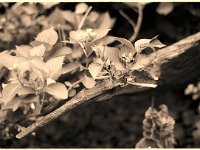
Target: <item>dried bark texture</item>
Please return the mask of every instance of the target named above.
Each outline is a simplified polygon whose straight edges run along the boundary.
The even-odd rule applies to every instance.
[[[110,89],[114,88],[115,85],[109,82],[107,83],[103,83],[91,89],[85,89],[79,92],[76,96],[54,111],[50,113],[41,119],[37,121],[28,127],[24,129],[18,134],[16,136],[17,138],[21,138],[37,129],[45,125],[51,121],[52,121],[62,115],[66,112],[84,103],[88,102],[97,96]]]
[[[200,75],[200,32],[199,32],[184,39],[170,46],[164,48],[150,55],[148,60],[146,63],[145,67],[152,66],[154,70],[160,71],[159,79],[157,82],[158,86],[162,86],[175,85],[182,83],[191,81],[191,80]],[[16,137],[21,138],[32,132],[37,129],[43,126],[67,112],[76,107],[84,103],[91,101],[102,100],[110,98],[116,95],[130,93],[135,93],[143,91],[150,88],[144,87],[138,87],[130,85],[123,87],[117,87],[116,83],[111,84],[109,83],[102,83],[102,84],[91,89],[83,90],[73,98],[62,106],[57,109],[31,125],[21,131]]]

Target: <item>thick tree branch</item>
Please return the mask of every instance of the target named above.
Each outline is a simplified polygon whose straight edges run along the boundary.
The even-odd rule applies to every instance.
[[[176,43],[162,49],[150,55],[149,56],[144,67],[147,67],[153,65],[154,69],[161,73],[157,82],[158,86],[165,85],[173,85],[177,83],[182,83],[187,82],[200,75],[200,32],[184,39]],[[16,137],[21,138],[41,127],[47,124],[51,121],[55,119],[74,108],[82,104],[90,101],[94,101],[98,99],[106,99],[116,95],[128,93],[135,93],[149,89],[150,88],[144,87],[133,86],[129,85],[124,87],[118,87],[116,82],[112,84],[110,83],[103,83],[91,89],[81,91],[73,98],[62,106],[57,109],[31,125],[21,131]],[[105,96],[103,97],[97,98],[99,96]]]
[[[86,90],[86,89],[83,90],[79,92],[76,96],[54,111],[50,113],[44,117],[34,123],[21,131],[20,133],[16,135],[17,138],[21,138],[25,136],[30,133],[31,133],[35,130],[45,125],[51,121],[52,121],[62,115],[66,112],[78,106],[91,100],[97,96],[110,89],[111,89],[118,85],[116,84],[114,84],[110,82],[108,83],[103,83],[91,89]]]

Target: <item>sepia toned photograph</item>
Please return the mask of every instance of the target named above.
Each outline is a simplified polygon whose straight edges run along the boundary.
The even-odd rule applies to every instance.
[[[200,2],[58,2],[0,2],[0,148],[149,148],[200,148]]]

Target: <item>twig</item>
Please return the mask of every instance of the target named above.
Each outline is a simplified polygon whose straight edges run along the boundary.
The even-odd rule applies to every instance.
[[[129,38],[129,41],[134,42],[135,38],[136,39],[140,29],[142,23],[143,15],[143,8],[144,6],[138,3],[137,2],[138,8],[138,17],[136,26],[135,26],[133,35]]]
[[[70,110],[82,104],[87,102],[106,91],[115,87],[115,84],[109,83],[103,83],[94,88],[86,90],[85,89],[78,93],[76,96],[54,111],[50,113],[41,119],[32,124],[26,128],[24,128],[21,132],[16,135],[16,138],[22,138],[28,134],[31,133],[37,129],[47,124],[51,121],[52,121]]]

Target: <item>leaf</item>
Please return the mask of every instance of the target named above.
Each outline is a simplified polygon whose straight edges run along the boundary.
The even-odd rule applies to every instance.
[[[172,12],[174,8],[174,4],[171,2],[160,2],[156,9],[156,12],[161,15],[167,15]]]
[[[158,35],[156,36],[155,37],[151,39],[150,44],[154,47],[161,48],[165,46],[166,46],[166,45],[160,42],[157,37],[158,37]]]
[[[119,49],[118,48],[110,47],[106,47],[107,57],[110,59],[111,63],[112,61],[116,69],[122,71],[122,70],[126,70],[125,66],[123,64],[120,59],[119,54]]]
[[[135,45],[135,48],[138,53],[141,53],[143,49],[147,48],[148,47],[152,48],[156,47],[157,48],[161,48],[167,45],[162,44],[157,38],[158,36],[153,37],[155,38],[149,39],[141,39],[137,41],[136,41],[134,45]]]
[[[30,64],[31,68],[35,68],[39,70],[44,72],[45,70],[45,64],[42,58],[36,58],[34,59],[28,60],[29,64]]]
[[[55,98],[59,100],[62,99],[67,99],[68,97],[68,91],[65,85],[61,83],[60,83],[56,82],[58,83],[53,83],[49,85],[45,88],[45,92],[46,92],[51,95]]]
[[[52,49],[52,45],[49,44],[44,42],[38,41],[33,41],[29,44],[33,47],[34,47],[38,46],[42,44],[45,46],[46,50],[46,51],[50,51]]]
[[[23,99],[19,97],[16,97],[11,100],[13,101],[10,101],[6,104],[2,105],[2,109],[1,107],[2,110],[11,109],[14,111],[15,111],[21,106]]]
[[[92,47],[93,50],[98,58],[102,58],[104,61],[107,57],[108,59],[107,54],[105,50],[105,46],[101,46],[97,45],[96,47],[96,45]]]
[[[53,79],[55,79],[55,75],[62,67],[64,59],[64,56],[59,57],[53,58],[49,60],[45,63],[45,67],[48,71],[49,73],[49,77]]]
[[[19,62],[26,60],[24,59],[26,58],[20,57],[12,56],[8,54],[6,54],[0,53],[0,64],[1,64],[6,67],[10,70],[14,69],[17,65],[18,67]]]
[[[51,56],[53,57],[64,56],[72,53],[72,49],[69,47],[63,47],[55,51],[53,55]]]
[[[116,20],[111,18],[109,13],[107,12],[103,14],[102,14],[97,21],[97,28],[104,29],[111,29],[115,22],[115,21]]]
[[[116,62],[120,61],[119,58],[118,51],[119,49],[115,47],[110,47],[106,46],[105,49],[106,52],[104,53],[107,59],[108,57],[112,62]]]
[[[53,45],[57,42],[58,38],[57,32],[55,31],[53,27],[52,27],[48,29],[43,31],[37,35],[36,40],[42,42],[47,43],[51,45]]]
[[[30,64],[29,60],[25,60],[27,61],[20,62],[17,69],[17,73],[21,78],[23,76],[25,72],[30,71],[31,71],[31,67],[32,67]],[[16,77],[18,79],[17,75],[15,75],[15,79]]]
[[[20,46],[16,46],[16,56],[28,57],[29,55],[29,51],[33,48],[31,46],[27,45],[22,45]]]
[[[103,46],[108,45],[114,43],[115,39],[111,38],[112,36],[107,35],[102,38],[98,40],[93,41],[94,44],[99,46]]]
[[[88,5],[85,3],[80,3],[76,5],[75,9],[75,13],[78,14],[82,14],[86,12],[88,8]]]
[[[9,84],[5,86],[2,93],[3,97],[3,100],[5,105],[13,99],[17,93],[17,92],[20,87],[20,85],[18,84]]]
[[[113,62],[116,69],[117,70],[121,71],[125,71],[126,69],[124,65],[120,62]]]
[[[30,94],[34,94],[36,92],[30,87],[22,86],[24,87],[19,88],[17,92],[17,95],[20,96],[25,96]]]
[[[65,81],[64,83],[67,87],[71,87],[72,85],[72,83],[68,81]]]
[[[103,67],[104,63],[101,59],[97,58],[94,62],[89,65],[88,69],[94,79],[96,78],[101,71]]]
[[[68,64],[64,66],[58,71],[57,72],[56,74],[55,72],[54,78],[55,80],[63,74],[66,74],[75,70],[79,69],[81,66],[81,64],[77,63],[68,63]]]
[[[92,31],[96,34],[96,35],[93,41],[100,39],[106,36],[111,29],[96,29]]]
[[[94,87],[96,83],[94,79],[92,77],[88,77],[85,73],[82,77],[81,75],[81,80],[84,86],[89,89]]]
[[[47,86],[53,83],[56,83],[56,81],[50,78],[48,78],[46,79],[47,85]]]
[[[128,40],[124,38],[114,37],[109,37],[109,38],[117,41],[122,43],[122,44],[127,46],[128,48],[134,52],[135,52],[135,48],[132,43]]]
[[[43,57],[46,49],[44,45],[42,43],[41,45],[34,47],[31,49],[30,49],[29,53],[30,51],[29,55],[32,56],[36,56]]]
[[[129,69],[132,70],[139,70],[144,68],[145,66],[149,61],[149,57],[148,57],[144,55],[139,55],[137,59],[137,63],[133,64],[133,66]]]
[[[85,49],[84,47],[85,52],[84,50],[86,56],[89,57],[92,53],[93,51],[92,47],[93,43],[91,42],[87,42],[85,45]],[[83,50],[82,49],[82,51],[83,51]]]
[[[71,89],[69,92],[69,97],[74,97],[75,96],[77,92],[76,93],[76,89]]]

